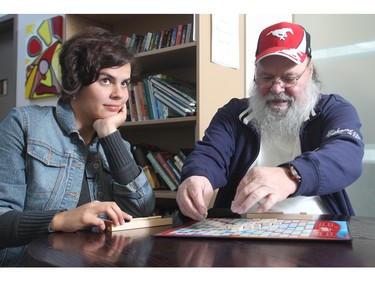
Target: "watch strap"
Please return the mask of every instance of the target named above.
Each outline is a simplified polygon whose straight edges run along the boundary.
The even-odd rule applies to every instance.
[[[290,178],[298,184],[301,183],[302,178],[293,165],[290,164],[285,166],[287,168],[287,172]]]

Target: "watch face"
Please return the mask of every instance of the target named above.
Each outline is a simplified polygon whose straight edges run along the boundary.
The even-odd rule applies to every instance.
[[[290,165],[288,169],[289,175],[291,178],[293,180],[299,183],[300,181],[301,183],[301,177],[298,173],[294,167],[295,166]]]
[[[297,172],[294,167],[291,167],[291,171],[294,176],[299,176]]]

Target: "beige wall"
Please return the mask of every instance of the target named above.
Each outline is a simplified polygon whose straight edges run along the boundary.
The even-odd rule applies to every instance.
[[[294,21],[302,25],[310,32],[312,39],[312,55],[323,83],[323,92],[330,93],[339,93],[355,105],[359,113],[363,125],[362,129],[365,145],[365,156],[363,160],[363,173],[360,179],[347,189],[357,215],[375,216],[375,132],[374,128],[375,112],[375,96],[374,92],[375,64],[375,33],[373,29],[375,25],[375,14],[316,14],[302,15],[298,14],[294,16]]]

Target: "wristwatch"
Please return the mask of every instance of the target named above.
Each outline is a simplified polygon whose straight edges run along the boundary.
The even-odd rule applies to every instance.
[[[286,166],[287,170],[287,172],[290,178],[298,184],[300,183],[302,178],[293,165],[290,164]]]

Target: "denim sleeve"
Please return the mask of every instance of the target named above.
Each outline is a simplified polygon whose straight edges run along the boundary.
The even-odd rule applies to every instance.
[[[119,184],[115,182],[113,184],[113,196],[115,201],[120,207],[124,211],[130,214],[134,217],[143,217],[152,215],[154,213],[155,203],[155,196],[153,190],[150,185],[147,178],[143,172],[141,172],[138,177],[128,184],[124,186]]]
[[[0,125],[0,134],[1,138],[0,145],[0,214],[4,213],[11,210],[15,210],[22,211],[24,208],[24,204],[26,196],[27,187],[26,180],[26,169],[25,158],[26,150],[24,128],[22,115],[19,110],[13,109]]]

